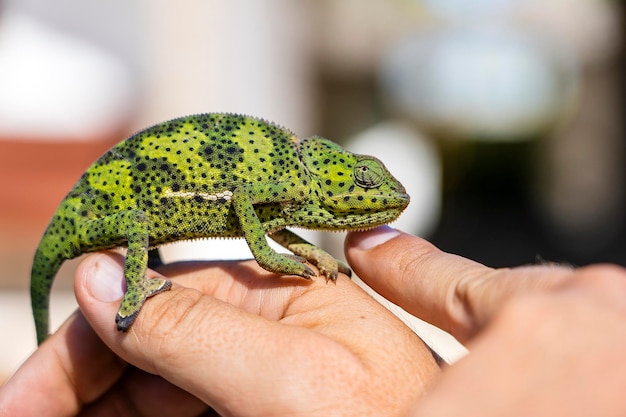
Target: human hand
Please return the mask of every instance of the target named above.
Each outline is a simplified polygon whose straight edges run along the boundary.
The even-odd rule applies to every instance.
[[[553,265],[533,266],[509,269],[492,269],[464,258],[442,252],[424,240],[382,227],[370,232],[349,234],[345,244],[348,261],[360,278],[385,297],[414,314],[448,331],[467,344],[471,353],[462,360],[446,369],[427,395],[415,403],[411,415],[428,416],[585,416],[625,416],[626,408],[622,393],[626,387],[626,361],[622,360],[626,347],[626,271],[616,266],[595,266],[577,269]]]
[[[440,371],[429,350],[409,329],[343,275],[334,286],[321,279],[310,281],[273,275],[259,268],[254,261],[241,262],[184,263],[159,268],[174,284],[172,290],[149,299],[127,334],[116,331],[114,319],[122,293],[122,257],[110,253],[90,255],[76,271],[75,290],[80,309],[32,355],[0,391],[0,416],[91,416],[110,415],[183,416],[214,415],[209,405],[222,415],[400,415],[424,392],[427,383]]]

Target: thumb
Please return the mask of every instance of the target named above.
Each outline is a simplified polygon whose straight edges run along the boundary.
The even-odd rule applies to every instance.
[[[229,400],[219,396],[228,394],[215,385],[219,381],[223,386],[236,385],[246,386],[246,376],[232,371],[240,368],[251,370],[259,364],[245,364],[247,358],[242,354],[248,347],[247,337],[255,338],[249,330],[251,322],[263,320],[194,289],[174,284],[171,290],[148,299],[127,333],[117,331],[115,317],[125,290],[123,265],[125,257],[112,253],[99,253],[88,256],[76,271],[75,288],[76,297],[82,313],[98,335],[110,349],[127,362],[147,372],[159,375],[211,405]],[[161,277],[156,272],[148,270],[148,278]]]
[[[381,295],[415,315],[447,331],[461,341],[466,341],[483,327],[512,295],[559,284],[571,269],[552,266],[525,267],[513,269],[493,269],[468,259],[441,251],[426,240],[384,226],[364,232],[352,232],[348,234],[345,244],[346,257],[358,276]]]

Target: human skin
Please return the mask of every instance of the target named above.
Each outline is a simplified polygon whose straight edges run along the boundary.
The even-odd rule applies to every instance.
[[[441,372],[430,351],[416,335],[345,276],[341,275],[335,285],[321,278],[310,281],[295,277],[281,277],[263,270],[253,261],[189,263],[164,266],[160,271],[174,282],[173,290],[149,300],[128,333],[116,332],[114,319],[122,293],[123,257],[109,253],[87,257],[76,272],[75,290],[80,309],[32,355],[0,392],[0,415],[21,416],[117,415],[182,416],[211,415],[209,405],[222,415],[244,416],[295,415],[402,415],[425,390],[425,385]]]
[[[596,265],[578,269],[555,265],[533,266],[509,269],[491,269],[469,260],[442,252],[424,240],[387,229],[368,235],[349,235],[346,244],[347,256],[356,273],[378,292],[414,314],[448,331],[466,344],[471,352],[467,357],[446,369],[425,395],[418,399],[409,415],[422,416],[553,416],[625,416],[626,408],[623,393],[626,386],[626,301],[626,270],[610,265]],[[369,247],[380,242],[387,242],[366,251],[358,249],[359,244]]]
[[[626,346],[626,272],[614,266],[597,266],[578,269],[550,266],[495,270],[463,258],[442,252],[423,240],[385,227],[368,232],[348,235],[345,254],[356,273],[377,291],[413,313],[449,331],[469,346],[471,354],[441,371],[420,339],[343,275],[335,285],[274,276],[250,262],[193,263],[164,266],[159,272],[173,279],[174,289],[150,300],[127,335],[118,333],[112,324],[122,293],[122,258],[113,254],[98,254],[87,257],[76,272],[75,289],[80,309],[24,363],[0,391],[0,415],[85,416],[120,415],[182,416],[213,415],[208,404],[223,415],[356,415],[491,416],[500,415],[600,416],[625,415],[626,361],[620,361]]]

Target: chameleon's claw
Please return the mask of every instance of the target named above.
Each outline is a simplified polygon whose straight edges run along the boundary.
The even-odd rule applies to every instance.
[[[326,271],[328,272],[322,274],[326,277],[326,282],[327,284],[329,280],[332,281],[334,282],[332,283],[336,283],[338,275],[338,272],[336,271]]]
[[[285,272],[288,274],[293,274],[309,280],[317,274],[307,265],[306,266],[307,259],[298,255],[282,253],[283,254],[279,254],[284,257],[297,262],[300,264],[298,269],[302,268],[302,271],[298,271],[290,270],[293,272]],[[280,273],[282,272],[277,272]]]
[[[345,274],[348,278],[351,278],[352,276],[352,271],[350,267],[344,262],[340,260],[337,260],[338,272]]]
[[[326,282],[331,281],[336,282],[338,277],[338,273],[342,273],[348,276],[348,278],[351,278],[352,272],[348,265],[342,261],[337,259],[332,258],[324,259],[324,263],[320,259],[318,266],[322,275],[326,277]],[[332,259],[332,262],[329,261]]]
[[[304,267],[303,275],[300,275],[304,278],[309,280],[313,278],[312,277],[316,276],[315,272],[308,266],[307,265],[303,265]]]

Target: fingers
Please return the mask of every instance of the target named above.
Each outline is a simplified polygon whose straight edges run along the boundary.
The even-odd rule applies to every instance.
[[[133,415],[168,416],[195,416],[207,410],[207,406],[195,397],[157,376],[149,374],[130,366],[116,355],[100,340],[82,314],[77,311],[22,365],[16,373],[0,390],[0,416],[34,416],[105,415],[129,416]]]
[[[62,327],[58,332],[50,337],[20,368],[16,373],[0,390],[0,415],[23,415],[58,416],[77,415],[84,404],[91,402],[109,389],[125,370],[126,364],[111,352],[100,340],[80,313],[76,312]]]
[[[174,283],[172,290],[149,299],[128,333],[116,332],[114,319],[122,293],[123,259],[109,254],[97,254],[89,257],[78,267],[75,291],[81,309],[98,334],[111,349],[127,361],[150,373],[159,375],[215,408],[220,414],[265,415],[325,407],[332,409],[357,397],[371,396],[367,392],[389,392],[382,397],[391,404],[400,397],[417,395],[414,387],[424,383],[437,368],[429,352],[417,337],[346,278],[341,276],[336,284],[326,284],[323,279],[301,286],[287,278],[278,278],[250,264],[223,263],[214,268],[199,269],[193,266],[170,267],[167,273]],[[371,386],[371,367],[390,374],[380,381],[392,381],[403,375],[408,389],[385,389]],[[389,345],[402,352],[393,356],[388,355]],[[289,409],[275,410],[278,405],[289,405]],[[406,360],[398,363],[398,355]],[[191,287],[181,287],[181,282]]]
[[[551,416],[626,415],[622,390],[626,383],[626,363],[615,359],[622,356],[626,345],[626,272],[621,268],[610,266],[592,266],[574,271],[571,279],[549,291],[537,292],[510,301],[483,332],[470,345],[472,354],[449,369],[431,392],[419,405],[419,416],[447,415],[482,416]]]
[[[80,416],[116,416],[120,417],[143,416],[159,417],[173,416],[180,417],[205,415],[204,412],[210,411],[205,403],[159,376],[145,372],[137,368],[129,366],[123,376],[107,392],[92,403],[88,404]],[[210,413],[206,415],[214,415]]]
[[[512,295],[557,285],[572,274],[570,269],[556,266],[543,266],[496,270],[462,257],[443,252],[424,240],[384,226],[367,232],[350,233],[346,240],[346,256],[358,276],[380,294],[417,316],[451,333],[460,340],[466,340],[474,335]]]

